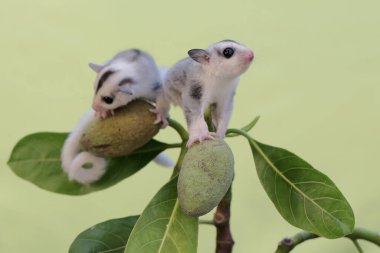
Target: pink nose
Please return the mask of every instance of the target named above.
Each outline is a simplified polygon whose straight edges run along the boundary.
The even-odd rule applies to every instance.
[[[249,61],[252,61],[254,58],[254,53],[251,51],[246,55]]]

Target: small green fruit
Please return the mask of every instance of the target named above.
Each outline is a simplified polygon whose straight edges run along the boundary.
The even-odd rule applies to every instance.
[[[82,149],[101,157],[115,157],[127,155],[145,144],[157,134],[159,130],[159,125],[154,124],[155,119],[155,115],[148,110],[153,108],[153,106],[145,101],[140,100],[136,100],[123,107],[117,109],[114,115],[102,120],[97,120],[92,123],[82,137],[80,143]]]
[[[179,202],[180,206],[184,212],[191,216],[197,217],[205,214],[209,212],[216,206],[217,206],[228,190],[231,185],[234,175],[234,161],[233,154],[227,143],[220,139],[208,140],[195,144],[189,149],[184,158],[181,170],[180,171],[177,185]]]

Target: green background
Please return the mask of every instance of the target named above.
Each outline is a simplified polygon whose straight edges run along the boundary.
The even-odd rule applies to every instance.
[[[227,38],[238,40],[255,51],[255,62],[242,77],[237,92],[234,114],[230,123],[230,127],[240,127],[259,114],[261,118],[252,135],[262,142],[286,148],[294,152],[328,175],[338,186],[350,202],[356,214],[357,225],[380,230],[379,210],[380,170],[378,164],[380,137],[380,20],[378,0],[264,1],[241,0],[237,1],[127,1],[0,0],[0,108],[1,112],[0,151],[0,252],[15,253],[67,252],[70,243],[78,233],[94,224],[108,219],[139,214],[158,189],[168,180],[172,171],[151,164],[134,176],[107,190],[80,197],[65,196],[44,191],[14,175],[6,164],[14,144],[26,134],[42,131],[67,132],[73,128],[80,116],[88,110],[91,103],[95,75],[86,65],[91,61],[98,63],[106,60],[118,51],[133,47],[143,48],[153,55],[159,65],[169,66],[186,55],[187,49],[203,48],[214,42]],[[235,154],[236,174],[233,191],[232,228],[236,243],[234,253],[258,252],[263,253],[273,252],[279,240],[298,231],[280,217],[259,183],[248,144],[242,137],[227,140]],[[319,239],[299,247],[293,252],[356,252],[349,240],[341,239],[336,241]],[[199,253],[214,252],[215,228],[202,226],[200,230]],[[169,142],[178,142],[178,137],[171,129],[160,132],[158,139]],[[177,108],[170,114],[176,119],[184,123],[182,112]],[[375,246],[363,243],[366,252],[380,252]],[[174,159],[179,152],[170,150],[167,154]]]

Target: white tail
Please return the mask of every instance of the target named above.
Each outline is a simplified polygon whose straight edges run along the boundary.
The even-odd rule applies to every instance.
[[[97,120],[95,116],[95,112],[92,110],[81,118],[76,127],[70,134],[64,143],[61,154],[61,158],[63,170],[67,173],[69,179],[84,184],[90,184],[100,179],[106,171],[107,162],[104,158],[96,156],[88,152],[82,151],[80,149],[80,139],[87,128],[92,121]],[[157,164],[167,167],[174,167],[173,161],[161,152],[154,160]]]
[[[172,168],[174,167],[174,163],[169,157],[162,153],[160,153],[156,158],[155,157],[153,161],[158,164],[162,166]]]
[[[70,180],[73,180],[83,184],[89,184],[98,180],[104,175],[107,163],[105,159],[94,155],[88,152],[80,152],[80,139],[88,126],[92,121],[96,120],[95,112],[91,110],[81,118],[76,127],[70,134],[64,143],[63,148],[61,154],[62,166],[64,170],[68,175]]]

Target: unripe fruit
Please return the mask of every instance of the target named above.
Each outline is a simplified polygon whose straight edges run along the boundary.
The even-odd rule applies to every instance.
[[[189,215],[197,217],[205,214],[209,212],[216,206],[217,206],[228,190],[231,185],[234,175],[234,161],[233,154],[227,143],[220,139],[207,140],[194,144],[185,155],[179,175],[177,188],[178,192],[179,203],[182,210]]]
[[[115,157],[128,155],[136,149],[144,145],[158,133],[160,125],[154,124],[156,116],[148,110],[154,108],[152,105],[145,101],[139,100],[130,102],[127,106],[121,107],[116,110],[114,115],[102,120],[96,120],[91,124],[83,135],[80,142],[82,149],[101,157]]]

